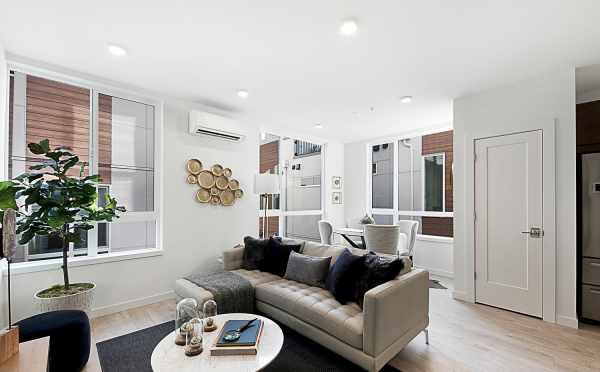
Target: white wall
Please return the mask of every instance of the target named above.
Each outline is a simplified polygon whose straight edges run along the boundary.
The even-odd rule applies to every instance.
[[[222,251],[240,242],[245,235],[256,235],[258,228],[258,200],[251,190],[253,176],[258,168],[259,138],[258,129],[247,123],[240,123],[248,133],[244,143],[237,144],[187,135],[188,111],[191,107],[179,103],[166,105],[164,110],[163,177],[163,242],[164,254],[159,256],[77,267],[70,269],[72,281],[94,281],[97,285],[95,308],[101,312],[105,312],[123,307],[159,299],[170,295],[175,280],[195,269],[207,271],[216,270],[219,266],[217,260]],[[190,158],[198,158],[207,166],[217,163],[232,168],[234,177],[239,180],[245,192],[244,197],[231,207],[219,207],[201,204],[194,201],[195,187],[185,182],[185,163]],[[35,313],[32,296],[37,291],[61,282],[61,270],[54,270],[13,275],[14,317],[19,319]]]
[[[366,212],[366,176],[366,164],[367,154],[366,145],[364,142],[348,143],[344,147],[344,155],[345,159],[344,166],[344,187],[345,195],[344,199],[345,209],[345,219],[342,224],[348,219],[355,219],[364,216]]]
[[[366,144],[371,141],[363,141],[361,142],[349,143],[344,145],[344,188],[345,194],[344,199],[344,217],[337,226],[343,226],[347,220],[355,220],[365,215],[367,202],[366,198],[367,182],[367,177],[371,177],[367,173],[366,158],[367,160],[367,148]],[[453,244],[452,239],[430,239],[426,237],[417,237],[414,249],[415,255],[414,257],[416,266],[429,270],[431,274],[440,275],[453,278]],[[427,128],[428,133],[432,133],[436,131],[435,129]],[[414,137],[416,133],[410,133],[406,137]],[[448,130],[447,127],[442,130]]]
[[[454,231],[455,238],[454,251],[454,264],[456,297],[461,298],[467,291],[467,277],[474,274],[465,271],[465,241],[471,237],[465,236],[465,227],[468,222],[465,216],[465,195],[473,194],[473,183],[465,181],[465,169],[471,165],[465,162],[465,136],[471,131],[492,128],[496,130],[503,128],[512,128],[536,121],[556,119],[556,264],[556,310],[557,322],[570,325],[576,325],[576,228],[576,166],[575,117],[575,70],[565,70],[520,83],[457,99],[454,102],[454,206],[455,210]]]
[[[4,134],[6,131],[7,120],[6,122],[7,114],[7,102],[8,100],[6,86],[7,88],[7,68],[4,49],[1,43],[0,46],[0,129]],[[0,329],[3,329],[6,325],[7,320],[6,313],[7,315],[6,292],[5,290],[6,282],[3,275],[0,275]],[[5,260],[0,261],[0,273],[3,272],[5,265]],[[0,146],[4,146],[3,142]]]
[[[326,212],[324,218],[331,222],[335,226],[344,226],[345,222],[345,211],[347,199],[346,189],[347,185],[347,180],[345,176],[345,166],[346,162],[343,144],[339,142],[329,141],[326,145],[325,169],[323,183],[325,191],[324,195],[324,204]],[[332,184],[332,176],[342,176],[342,189],[333,189]],[[332,192],[342,191],[342,204],[332,204]]]

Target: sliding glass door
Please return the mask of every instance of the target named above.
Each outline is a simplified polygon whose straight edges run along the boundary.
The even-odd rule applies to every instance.
[[[271,134],[263,134],[261,138],[260,151],[260,172],[278,174],[281,178],[281,193],[269,198],[267,204],[262,198],[259,219],[259,230],[261,235],[263,230],[263,218],[266,207],[268,219],[266,236],[277,235],[293,238],[312,240],[319,240],[318,222],[323,216],[322,185],[323,163],[323,149],[321,145],[297,139]]]

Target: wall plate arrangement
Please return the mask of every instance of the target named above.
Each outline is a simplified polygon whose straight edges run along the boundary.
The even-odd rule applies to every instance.
[[[342,204],[342,192],[333,192],[332,195],[332,204]]]
[[[231,178],[233,171],[229,168],[225,168],[219,164],[215,164],[205,170],[201,161],[197,159],[191,159],[187,161],[186,166],[188,173],[185,181],[189,184],[196,184],[199,188],[195,195],[195,200],[200,203],[209,203],[213,205],[232,206],[236,200],[242,197],[244,193],[238,180]]]

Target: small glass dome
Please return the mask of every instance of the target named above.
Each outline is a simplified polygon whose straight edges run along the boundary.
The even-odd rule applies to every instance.
[[[204,330],[208,332],[215,330],[216,326],[214,317],[218,314],[217,307],[217,303],[213,300],[209,300],[204,303],[203,308],[203,314],[205,318],[204,326]]]
[[[192,319],[200,317],[198,311],[198,305],[196,300],[192,298],[185,298],[177,303],[175,322],[176,332],[175,343],[182,346],[186,345],[187,335],[193,333],[194,325],[191,321]]]

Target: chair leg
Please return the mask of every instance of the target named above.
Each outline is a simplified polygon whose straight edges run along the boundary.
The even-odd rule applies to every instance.
[[[423,331],[425,335],[425,341],[426,345],[429,345],[429,333],[428,329],[424,329],[424,331]]]

